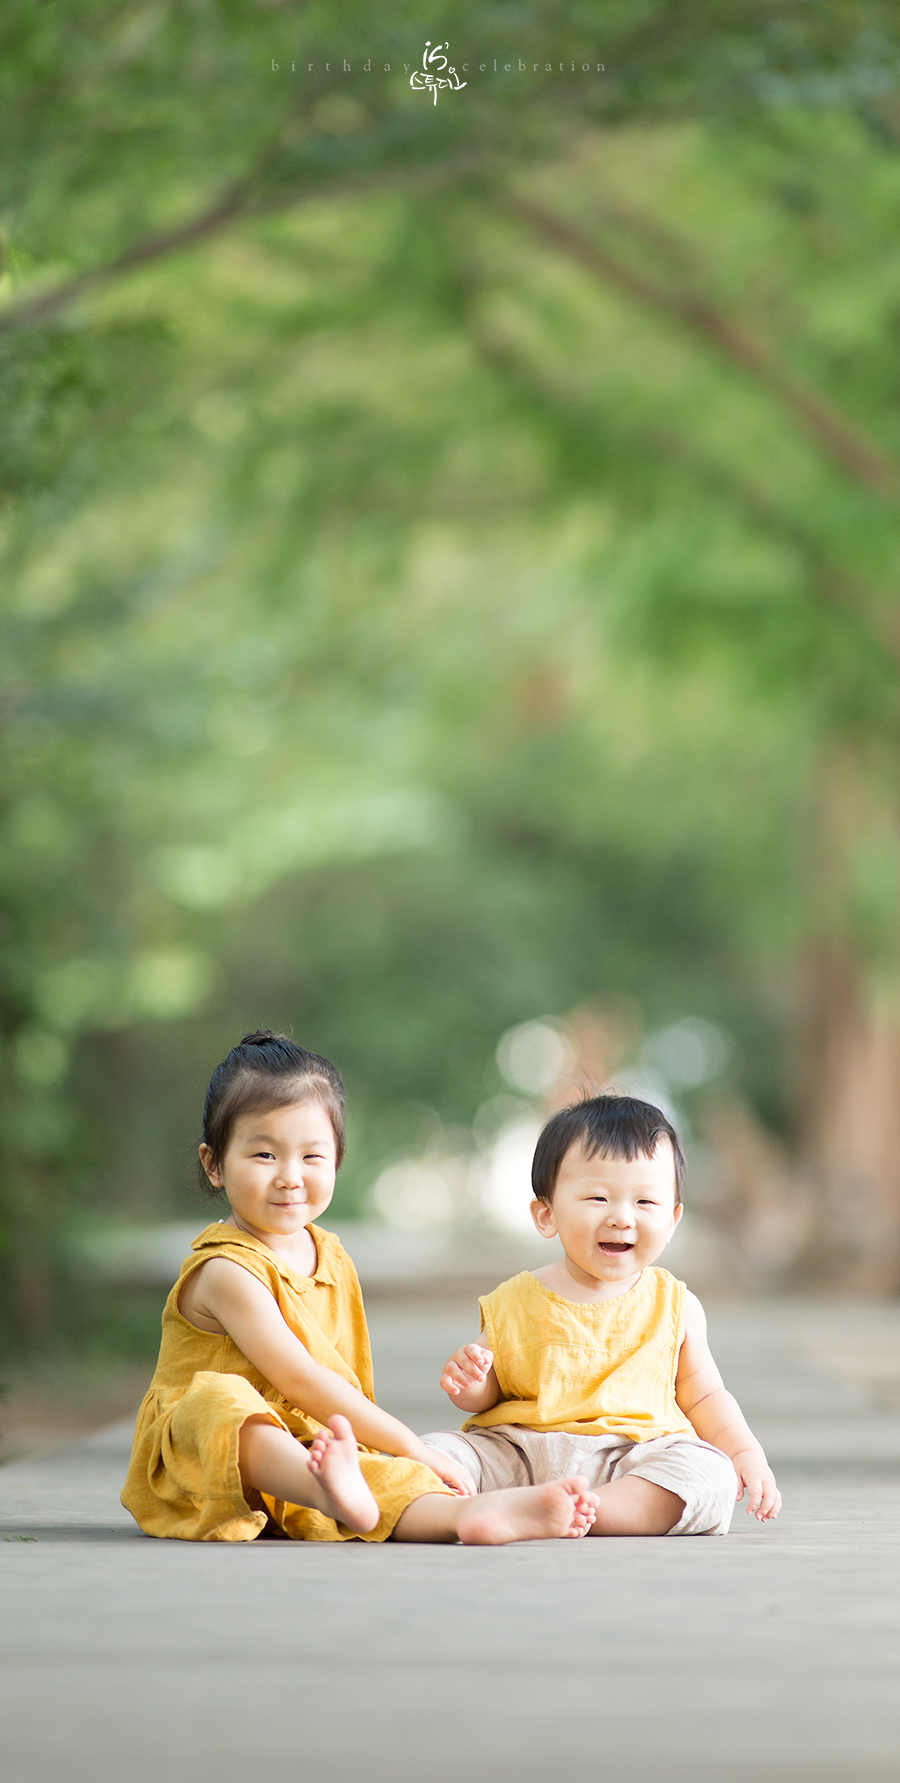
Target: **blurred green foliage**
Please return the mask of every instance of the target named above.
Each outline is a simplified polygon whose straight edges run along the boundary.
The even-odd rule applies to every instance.
[[[510,1023],[615,994],[634,999],[650,1022],[696,1011],[724,1022],[742,1042],[745,1089],[769,1123],[789,1127],[795,1113],[785,1076],[804,938],[823,929],[847,939],[883,995],[897,982],[895,508],[900,482],[897,19],[885,5],[694,4],[460,6],[448,25],[458,60],[523,59],[539,73],[479,78],[434,105],[399,72],[437,32],[428,8],[231,3],[11,3],[2,20],[7,153],[2,181],[0,540],[3,555],[2,1146],[0,1197],[8,1340],[88,1319],[64,1268],[67,1230],[88,1212],[147,1219],[180,1213],[208,1071],[247,1026],[282,1025],[339,1062],[350,1088],[350,1154],[338,1205],[353,1208],[380,1160],[413,1143],[425,1109],[464,1122],[497,1086],[494,1045]],[[833,755],[860,764],[868,801],[835,877],[815,867],[816,778]],[[585,46],[604,77],[556,72]]]

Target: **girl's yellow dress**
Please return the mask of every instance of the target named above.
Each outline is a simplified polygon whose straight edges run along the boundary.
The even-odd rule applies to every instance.
[[[318,1256],[314,1276],[300,1275],[258,1239],[223,1221],[208,1226],[194,1241],[163,1311],[161,1348],[156,1370],[137,1417],[133,1453],[121,1500],[146,1534],[190,1540],[239,1541],[255,1539],[271,1517],[290,1538],[320,1541],[387,1539],[405,1507],[423,1494],[450,1490],[428,1467],[404,1458],[385,1457],[360,1445],[360,1466],[382,1514],[374,1530],[362,1537],[317,1511],[255,1494],[253,1504],[244,1495],[238,1464],[239,1433],[246,1418],[263,1414],[308,1446],[322,1426],[283,1398],[227,1336],[204,1332],[189,1322],[177,1308],[185,1279],[212,1256],[228,1257],[262,1281],[274,1297],[287,1324],[316,1361],[348,1381],[374,1403],[371,1352],[361,1292],[355,1268],[335,1235],[310,1224]]]

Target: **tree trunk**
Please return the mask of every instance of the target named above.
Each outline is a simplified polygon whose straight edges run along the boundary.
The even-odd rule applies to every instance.
[[[900,1026],[870,1008],[862,969],[847,946],[822,940],[809,950],[806,963],[805,1030],[801,1124],[802,1156],[814,1194],[815,1214],[804,1261],[807,1277],[858,1292],[893,1292],[900,1289]]]

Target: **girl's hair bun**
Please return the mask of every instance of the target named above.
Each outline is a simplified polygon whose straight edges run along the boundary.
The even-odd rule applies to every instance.
[[[271,1030],[257,1030],[249,1034],[245,1035],[239,1043],[240,1046],[262,1045],[275,1040],[280,1040],[284,1038]]]

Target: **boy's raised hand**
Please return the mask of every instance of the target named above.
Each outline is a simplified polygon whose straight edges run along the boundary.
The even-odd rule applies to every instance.
[[[781,1507],[782,1498],[776,1484],[774,1474],[759,1449],[748,1449],[733,1455],[732,1462],[739,1479],[738,1502],[747,1492],[747,1512],[761,1521],[775,1519]]]
[[[440,1387],[454,1399],[465,1390],[482,1386],[486,1380],[493,1363],[493,1355],[491,1351],[473,1343],[462,1347],[452,1354],[445,1366],[440,1379]]]

